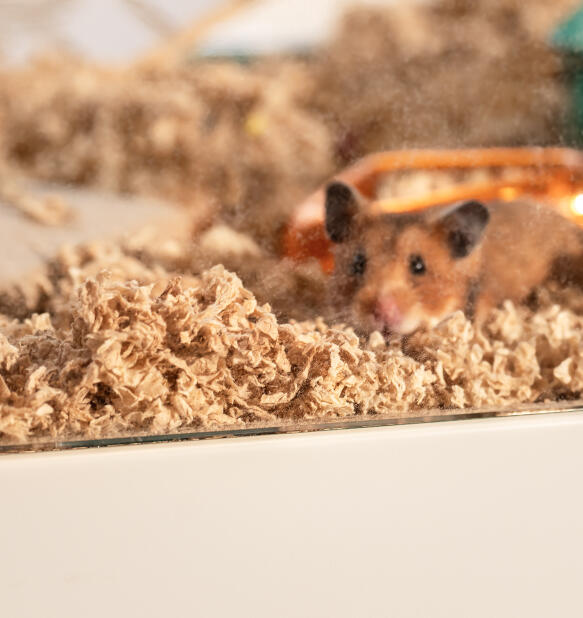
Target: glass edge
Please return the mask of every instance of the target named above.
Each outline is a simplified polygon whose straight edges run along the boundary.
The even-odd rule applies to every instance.
[[[462,412],[446,413],[442,410],[430,411],[423,415],[398,417],[394,416],[352,417],[344,419],[306,421],[302,422],[284,422],[280,424],[258,425],[247,427],[234,427],[200,431],[189,431],[161,434],[141,434],[137,433],[90,439],[48,439],[44,438],[34,441],[4,444],[0,444],[0,455],[7,454],[40,452],[142,444],[164,443],[184,441],[195,441],[222,438],[261,436],[280,434],[305,433],[320,431],[339,430],[407,425],[515,416],[521,416],[583,411],[583,401],[561,403],[533,404],[517,405],[507,409],[494,408],[468,409]]]

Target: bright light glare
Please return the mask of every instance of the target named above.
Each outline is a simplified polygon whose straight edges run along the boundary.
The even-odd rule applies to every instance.
[[[513,187],[503,187],[500,191],[500,195],[503,200],[508,201],[515,199],[517,197],[518,193],[517,189]]]
[[[571,204],[571,209],[574,214],[579,215],[583,215],[583,194],[578,194],[572,199]]]

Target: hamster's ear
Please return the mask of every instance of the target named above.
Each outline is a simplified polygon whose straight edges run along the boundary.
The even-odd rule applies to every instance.
[[[452,258],[464,258],[469,255],[482,238],[485,229],[490,219],[490,214],[488,208],[480,202],[476,201],[469,201],[456,206],[453,210],[449,210],[442,220],[442,224],[446,233],[446,238]]]
[[[327,185],[326,189],[325,206],[325,228],[328,236],[333,243],[341,243],[347,240],[351,232],[354,225],[354,219],[360,208],[361,197],[357,194],[356,190],[344,183],[339,181],[334,181]]]

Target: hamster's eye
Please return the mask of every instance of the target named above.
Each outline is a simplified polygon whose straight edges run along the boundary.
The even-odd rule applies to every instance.
[[[414,275],[423,275],[426,271],[426,266],[424,261],[422,257],[418,254],[414,254],[409,257],[409,268],[410,272]]]
[[[362,250],[355,253],[351,265],[351,273],[356,276],[363,275],[366,269],[367,261],[366,255]]]

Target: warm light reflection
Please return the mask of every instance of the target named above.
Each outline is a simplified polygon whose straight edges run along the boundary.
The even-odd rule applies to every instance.
[[[500,190],[500,196],[503,200],[508,201],[515,199],[519,194],[518,190],[516,188],[512,187],[505,187]]]
[[[574,214],[581,216],[583,216],[583,192],[573,197],[571,201],[571,209]]]

